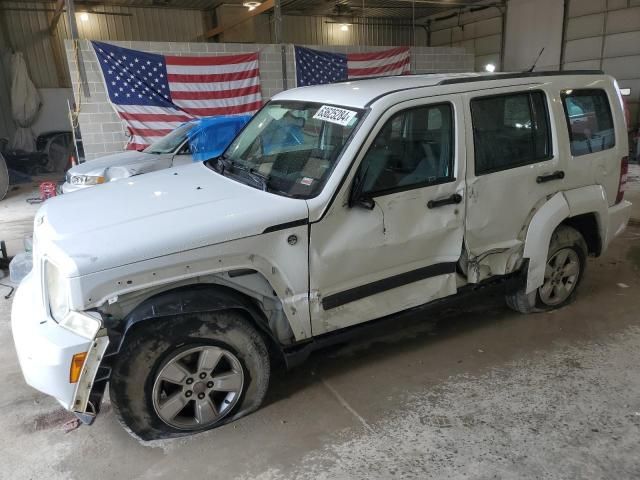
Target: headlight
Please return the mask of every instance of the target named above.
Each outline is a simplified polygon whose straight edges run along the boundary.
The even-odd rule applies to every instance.
[[[45,271],[46,293],[51,317],[61,326],[78,335],[90,339],[94,339],[102,324],[98,313],[88,313],[72,311],[69,308],[69,295],[65,280],[61,275],[57,267],[50,262],[46,262],[44,267]]]
[[[77,175],[72,175],[69,182],[73,185],[94,185],[101,184],[105,182],[105,176],[99,176]]]
[[[69,311],[63,320],[59,322],[59,325],[80,336],[93,340],[101,327],[101,320],[92,316],[88,313]]]
[[[46,292],[50,313],[53,319],[57,322],[62,321],[69,311],[69,300],[68,291],[65,287],[65,282],[58,269],[55,265],[50,262],[46,262],[44,267],[45,273]]]

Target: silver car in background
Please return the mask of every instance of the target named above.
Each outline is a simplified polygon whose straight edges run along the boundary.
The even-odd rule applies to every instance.
[[[142,151],[127,151],[110,155],[83,163],[72,168],[67,171],[65,181],[61,188],[62,193],[68,193],[89,187],[154,171],[191,163],[193,160],[187,136],[188,132],[197,125],[197,121],[191,121],[180,126]]]

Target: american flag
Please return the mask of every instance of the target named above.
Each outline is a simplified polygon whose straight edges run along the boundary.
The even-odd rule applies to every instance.
[[[402,75],[410,72],[410,57],[409,48],[403,47],[368,53],[354,53],[344,54],[321,51],[295,46],[295,54],[297,86],[304,86],[322,84],[353,79],[387,75]]]
[[[258,60],[258,53],[224,56],[174,56],[154,54],[120,47],[105,43],[92,41],[102,71],[110,100],[131,135],[127,149],[142,149],[159,137],[164,136],[184,122],[198,117],[254,113],[262,106]]]

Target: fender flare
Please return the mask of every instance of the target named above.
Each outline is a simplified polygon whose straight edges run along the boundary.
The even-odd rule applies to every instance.
[[[599,185],[592,185],[557,193],[551,197],[534,215],[529,225],[527,232],[523,257],[529,259],[525,293],[531,293],[543,284],[544,278],[544,272],[548,255],[548,249],[553,232],[565,219],[588,213],[594,213],[598,226],[598,233],[601,239],[602,251],[606,248],[608,241],[607,225],[605,221],[608,211],[607,197],[603,187]]]
[[[529,225],[526,236],[523,257],[529,259],[526,285],[525,292],[530,293],[534,291],[543,284],[549,246],[552,234],[560,223],[565,219],[570,216],[570,210],[567,201],[562,193],[556,193],[535,213]]]
[[[608,223],[606,220],[608,217],[608,204],[606,192],[601,185],[592,185],[570,190],[563,193],[569,206],[571,217],[583,214],[590,213],[594,214],[596,219],[598,230],[598,234],[600,238],[602,251],[606,250],[607,246],[611,239],[608,234]]]
[[[281,346],[271,331],[265,318],[258,308],[245,296],[228,287],[211,284],[196,284],[183,286],[156,294],[144,300],[130,312],[124,319],[124,327],[117,351],[119,351],[128,333],[133,326],[146,321],[151,321],[156,318],[175,316],[185,314],[208,313],[216,311],[233,309],[245,312],[259,331],[267,336],[269,340],[281,351]]]

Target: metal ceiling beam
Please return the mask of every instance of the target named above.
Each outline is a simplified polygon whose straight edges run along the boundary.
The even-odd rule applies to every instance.
[[[470,7],[493,6],[493,4],[483,4],[479,2],[468,1],[464,2],[450,2],[439,0],[392,0],[399,2],[408,2],[417,4],[421,4],[432,5],[435,7],[441,7],[444,9],[450,9]]]
[[[62,56],[61,42],[59,41],[57,26],[60,18],[64,10],[65,0],[58,0],[54,12],[47,12],[47,16],[49,21],[49,28],[48,32],[49,36],[49,41],[56,72],[59,87],[67,87],[67,79]]]
[[[235,27],[249,19],[253,17],[269,11],[273,9],[275,5],[275,0],[267,0],[251,11],[247,11],[247,13],[240,19],[232,23],[211,29],[205,33],[205,38],[211,38],[221,34],[225,31],[231,28]]]
[[[71,32],[72,41],[74,45],[74,48],[78,70],[85,98],[91,97],[88,82],[81,50],[79,43],[79,36],[75,13],[75,9],[74,0],[66,0],[68,20]]]
[[[49,30],[52,35],[57,26],[58,22],[60,18],[63,13],[65,4],[65,0],[57,0],[54,12],[50,22]]]

